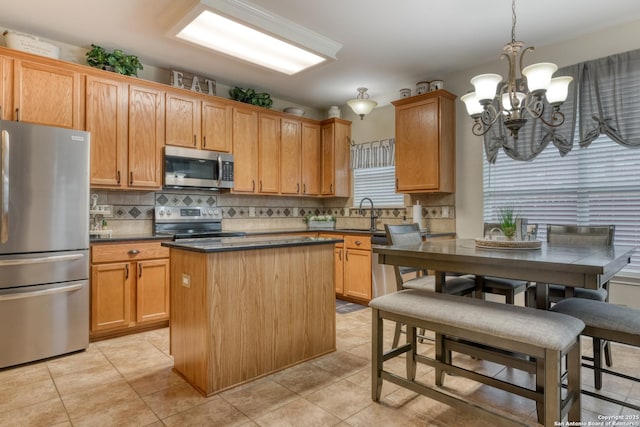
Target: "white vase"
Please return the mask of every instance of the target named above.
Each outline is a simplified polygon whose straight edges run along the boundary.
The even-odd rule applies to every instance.
[[[328,118],[340,118],[341,114],[341,112],[338,106],[331,106],[328,111]]]

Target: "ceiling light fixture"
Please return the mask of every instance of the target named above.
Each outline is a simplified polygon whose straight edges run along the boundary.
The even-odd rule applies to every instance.
[[[506,83],[502,83],[502,77],[497,74],[484,74],[473,77],[471,82],[476,90],[460,97],[465,104],[468,114],[475,120],[471,131],[478,136],[483,136],[500,118],[514,139],[518,139],[519,130],[526,124],[528,116],[543,123],[547,126],[554,128],[564,124],[565,116],[560,110],[560,106],[567,99],[569,85],[573,78],[568,76],[552,78],[553,73],[558,69],[554,63],[538,63],[523,68],[523,58],[526,52],[533,51],[535,47],[528,47],[521,52],[518,65],[515,61],[524,44],[515,40],[516,13],[515,8],[515,0],[512,0],[512,40],[504,46],[501,58],[507,58],[509,62],[509,73]],[[544,112],[550,105],[552,109],[550,120],[544,119]],[[517,64],[520,77],[515,76]]]
[[[377,106],[377,102],[369,99],[369,95],[366,93],[368,89],[363,87],[357,88],[358,94],[356,99],[349,100],[347,103],[355,113],[360,116],[361,120],[368,114]]]
[[[288,75],[292,75],[329,59],[336,59],[336,55],[342,45],[295,23],[246,1],[240,0],[200,0],[171,30],[169,35]]]

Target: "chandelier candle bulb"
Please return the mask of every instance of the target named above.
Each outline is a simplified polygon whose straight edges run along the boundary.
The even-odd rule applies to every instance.
[[[479,115],[483,112],[483,108],[479,101],[475,92],[469,92],[461,97],[461,99],[465,104],[469,116],[473,117]]]
[[[568,95],[568,87],[571,82],[573,78],[569,76],[562,76],[560,77],[556,77],[551,79],[549,87],[547,90],[546,95],[547,101],[552,105],[558,105],[564,102]]]
[[[488,103],[495,97],[498,85],[502,80],[502,76],[495,74],[483,74],[473,77],[470,81],[475,89],[476,96],[481,104]]]

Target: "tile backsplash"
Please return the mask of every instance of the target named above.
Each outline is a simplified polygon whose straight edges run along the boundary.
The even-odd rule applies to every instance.
[[[336,215],[338,228],[369,228],[370,209],[365,209],[362,214],[357,207],[350,207],[352,199],[329,199],[240,195],[228,193],[220,193],[181,191],[138,192],[130,191],[114,191],[93,189],[92,193],[98,196],[97,203],[101,205],[111,205],[113,214],[112,218],[105,218],[114,235],[138,235],[153,233],[153,218],[155,206],[216,206],[223,210],[223,229],[232,231],[239,230],[246,231],[305,228],[304,216],[309,215]],[[453,195],[421,195],[419,199],[406,197],[407,207],[375,209],[377,218],[377,228],[382,229],[384,223],[412,222],[412,213],[411,204],[418,200],[422,206],[422,227],[432,232],[455,232],[455,208]]]

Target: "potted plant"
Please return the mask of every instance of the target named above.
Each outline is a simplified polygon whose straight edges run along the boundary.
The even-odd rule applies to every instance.
[[[241,88],[237,86],[229,90],[230,98],[237,101],[246,103],[266,108],[271,108],[273,101],[269,93],[258,93],[253,89],[250,88],[246,89]]]
[[[517,217],[512,206],[507,206],[499,208],[498,216],[500,227],[504,235],[509,239],[513,239],[516,232],[517,224]]]
[[[335,229],[335,217],[331,215],[309,215],[304,219],[308,224],[308,229]]]
[[[87,52],[87,63],[93,67],[116,72],[117,73],[129,76],[137,76],[137,71],[144,69],[137,56],[125,54],[122,50],[116,49],[111,52],[106,51],[103,47],[93,44],[92,45],[92,49]]]

